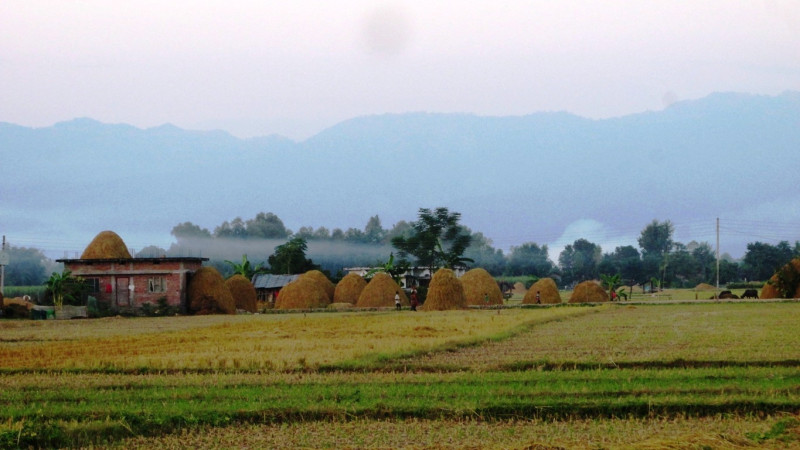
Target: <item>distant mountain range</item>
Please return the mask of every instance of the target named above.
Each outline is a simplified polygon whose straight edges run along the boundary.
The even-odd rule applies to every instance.
[[[146,129],[79,118],[42,129],[0,123],[1,192],[0,233],[79,251],[100,230],[113,229],[133,245],[163,244],[173,226],[187,220],[209,228],[238,216],[248,219],[261,211],[274,212],[290,226],[362,227],[371,215],[380,214],[386,228],[398,220],[413,220],[419,207],[446,206],[461,213],[463,224],[492,238],[499,249],[528,242],[555,244],[572,223],[599,222],[602,230],[587,238],[607,247],[611,241],[634,238],[653,219],[674,221],[678,240],[710,240],[715,217],[771,223],[800,223],[800,92],[788,92],[774,97],[727,93],[675,104],[665,110],[603,120],[592,120],[561,112],[509,117],[419,113],[374,115],[346,120],[300,143],[277,136],[241,140],[221,131],[188,131],[169,125]],[[724,251],[741,255],[746,242],[765,239],[735,233],[726,237]],[[800,239],[797,232],[785,240]]]

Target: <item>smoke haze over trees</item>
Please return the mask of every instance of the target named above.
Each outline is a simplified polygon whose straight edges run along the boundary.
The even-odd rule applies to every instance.
[[[665,287],[692,287],[702,282],[711,283],[716,279],[716,255],[710,243],[691,241],[687,244],[673,241],[674,227],[671,221],[653,220],[642,229],[638,240],[639,248],[629,245],[606,249],[584,238],[577,239],[557,255],[549,255],[548,246],[530,242],[514,247],[506,254],[481,233],[462,226],[461,231],[471,237],[469,246],[462,255],[475,261],[467,266],[484,268],[495,276],[520,276],[553,277],[564,287],[589,279],[597,279],[600,275],[620,274],[623,281],[646,285],[652,279],[660,280]],[[236,218],[217,227],[213,233],[189,222],[176,225],[171,232],[177,241],[165,253],[175,256],[206,256],[224,273],[230,271],[219,260],[240,258],[242,254],[248,254],[253,261],[266,263],[277,247],[286,244],[290,238],[303,238],[307,244],[306,254],[315,263],[335,277],[344,267],[378,266],[397,250],[390,243],[399,236],[405,240],[413,234],[413,222],[401,221],[385,229],[378,214],[369,218],[363,229],[345,229],[305,226],[294,232],[286,228],[280,218],[272,213],[259,213],[255,218],[247,220]],[[778,268],[794,257],[800,257],[800,242],[790,245],[787,240],[775,245],[758,242],[748,244],[748,251],[740,263],[724,256],[720,263],[720,283],[745,280],[764,281]],[[264,240],[265,235],[285,237]]]
[[[639,248],[629,245],[606,249],[584,238],[577,239],[557,255],[550,255],[548,246],[530,242],[513,247],[507,255],[480,232],[460,226],[461,234],[470,236],[470,244],[462,255],[474,261],[467,266],[484,268],[495,276],[521,276],[552,277],[563,287],[604,275],[619,274],[626,284],[647,284],[653,279],[661,281],[664,287],[693,287],[702,282],[714,284],[716,276],[716,255],[710,243],[691,241],[686,244],[674,241],[672,221],[652,221],[643,228],[638,239]],[[412,237],[414,221],[400,221],[385,229],[378,214],[369,218],[363,229],[350,228],[346,229],[305,226],[293,233],[276,214],[263,212],[248,220],[238,217],[214,227],[213,232],[188,221],[175,225],[171,232],[176,241],[166,249],[155,246],[148,246],[135,253],[135,257],[197,256],[210,258],[209,263],[226,276],[232,274],[232,267],[224,260],[239,261],[246,254],[252,263],[266,265],[278,248],[294,240],[304,240],[306,247],[303,252],[313,267],[318,266],[336,278],[347,267],[382,265],[396,249],[391,245],[392,239]],[[722,284],[738,281],[765,281],[779,268],[794,258],[800,257],[800,242],[782,241],[775,245],[757,241],[748,244],[744,257],[738,262],[724,254],[720,262],[720,280]],[[9,249],[10,263],[6,268],[6,285],[39,285],[47,279],[47,274],[60,271],[62,267],[45,256],[40,250],[10,245]],[[275,273],[285,273],[286,269],[280,261],[277,268],[269,268]]]

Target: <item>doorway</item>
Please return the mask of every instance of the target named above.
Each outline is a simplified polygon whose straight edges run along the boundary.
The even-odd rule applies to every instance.
[[[129,287],[130,279],[127,277],[116,277],[116,302],[117,306],[130,306],[130,296]]]

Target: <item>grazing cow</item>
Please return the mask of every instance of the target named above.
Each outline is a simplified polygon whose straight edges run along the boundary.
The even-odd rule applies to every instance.
[[[725,290],[720,292],[719,295],[716,295],[709,298],[711,299],[738,299],[739,297],[734,294],[729,290]]]
[[[748,289],[746,290],[745,290],[741,297],[742,298],[750,298],[757,299],[759,298],[758,293],[756,289]]]

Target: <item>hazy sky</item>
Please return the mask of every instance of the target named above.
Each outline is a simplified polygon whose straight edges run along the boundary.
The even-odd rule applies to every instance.
[[[0,121],[39,127],[80,116],[150,128],[168,122],[187,129],[223,129],[242,137],[278,133],[300,140],[344,119],[360,115],[412,111],[477,113],[483,115],[518,115],[541,111],[565,110],[594,119],[662,108],[676,100],[698,98],[716,91],[735,91],[773,95],[786,90],[800,90],[800,0],[642,1],[495,1],[471,2],[444,0],[404,1],[162,1],[1,0],[0,13]]]

